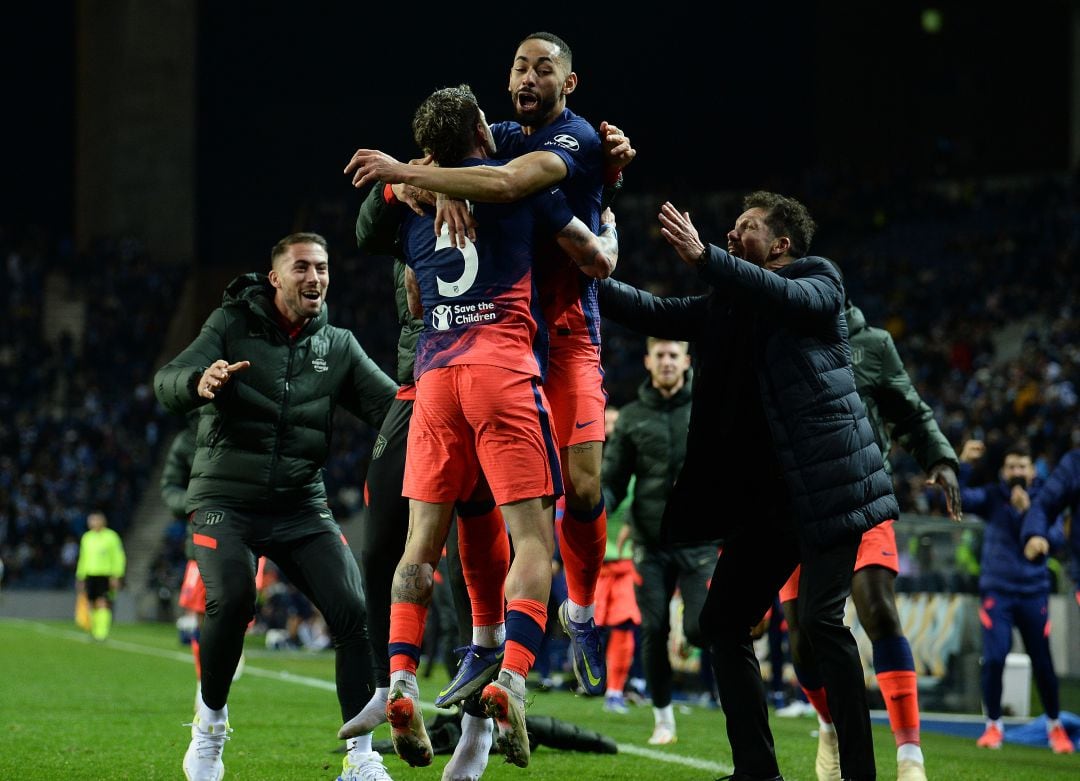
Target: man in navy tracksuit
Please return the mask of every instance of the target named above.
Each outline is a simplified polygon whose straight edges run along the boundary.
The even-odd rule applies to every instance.
[[[1048,719],[1048,742],[1055,753],[1071,753],[1074,747],[1059,719],[1059,688],[1050,653],[1048,602],[1050,576],[1044,555],[1034,562],[1025,556],[1020,534],[1026,513],[1041,491],[1041,481],[1035,479],[1035,471],[1030,454],[1023,446],[1013,445],[1006,450],[999,481],[976,488],[965,487],[973,462],[985,453],[985,445],[973,439],[965,443],[960,456],[961,466],[962,504],[965,509],[982,517],[986,523],[981,558],[980,592],[981,604],[979,615],[983,630],[982,688],[988,726],[976,744],[982,748],[999,749],[1003,742],[1004,732],[1001,717],[1002,678],[1006,659],[1011,647],[1013,625],[1019,630],[1031,663],[1039,695]],[[1064,542],[1063,523],[1059,522],[1045,534],[1050,546],[1059,546]]]

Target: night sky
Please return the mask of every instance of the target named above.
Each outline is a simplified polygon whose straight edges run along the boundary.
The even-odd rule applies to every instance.
[[[890,168],[918,176],[1060,170],[1067,166],[1068,54],[1066,0],[1034,3],[1039,13],[956,3],[793,3],[794,12],[716,4],[709,12],[719,25],[664,3],[648,19],[621,9],[601,12],[549,5],[541,14],[519,9],[491,19],[425,21],[416,10],[372,14],[369,3],[201,2],[198,67],[198,244],[203,260],[234,257],[292,228],[295,215],[315,198],[352,197],[342,169],[355,147],[372,145],[404,159],[415,155],[408,127],[414,107],[438,86],[470,82],[492,122],[509,117],[508,75],[516,43],[538,28],[558,33],[571,45],[580,82],[568,105],[595,124],[607,118],[627,130],[640,154],[627,173],[631,185],[657,189],[744,189],[767,185],[795,188],[805,169],[832,165],[852,176]],[[4,121],[12,150],[0,204],[6,223],[41,222],[62,234],[71,230],[74,129],[74,15],[72,4],[20,4],[9,30],[20,30],[1,56],[9,99]],[[921,16],[927,7],[942,8],[940,32],[926,33]]]

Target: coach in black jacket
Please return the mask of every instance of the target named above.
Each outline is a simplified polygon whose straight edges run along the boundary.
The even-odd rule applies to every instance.
[[[695,342],[697,369],[685,462],[663,515],[665,534],[674,542],[723,537],[724,544],[700,621],[712,644],[714,665],[735,766],[735,779],[779,779],[762,682],[750,635],[795,565],[802,562],[799,609],[802,628],[820,663],[839,740],[843,778],[875,779],[873,748],[862,670],[856,644],[842,617],[862,532],[899,513],[881,454],[855,386],[843,309],[844,293],[839,274],[825,258],[804,257],[816,227],[801,202],[772,193],[756,192],[744,198],[744,211],[727,237],[728,251],[702,243],[688,215],[665,203],[660,214],[663,236],[712,288],[708,295],[665,299],[608,279],[601,286],[601,314],[648,335]]]

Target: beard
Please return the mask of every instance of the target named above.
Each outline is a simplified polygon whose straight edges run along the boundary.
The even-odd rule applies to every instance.
[[[557,104],[555,97],[538,97],[537,103],[532,107],[528,109],[522,109],[515,95],[513,102],[513,106],[516,120],[523,126],[534,127],[542,123],[554,109]]]

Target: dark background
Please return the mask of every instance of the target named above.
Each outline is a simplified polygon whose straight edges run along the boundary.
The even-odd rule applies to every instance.
[[[433,88],[470,82],[492,121],[509,117],[508,74],[516,44],[527,33],[543,28],[558,33],[571,45],[580,83],[568,106],[596,124],[608,118],[627,130],[640,154],[628,172],[628,185],[677,195],[684,190],[738,190],[766,186],[798,193],[807,176],[824,168],[837,177],[933,177],[1063,170],[1068,165],[1069,1],[1058,0],[990,8],[986,4],[901,2],[884,3],[811,2],[744,7],[716,4],[699,13],[664,4],[650,5],[648,15],[581,5],[545,7],[539,12],[493,5],[486,20],[464,5],[454,20],[425,18],[423,8],[372,11],[370,3],[199,2],[198,56],[197,185],[199,254],[203,262],[225,262],[294,227],[315,200],[354,197],[342,169],[355,147],[375,146],[403,159],[415,155],[408,128],[413,109]],[[7,98],[3,122],[7,148],[1,209],[15,223],[40,223],[65,236],[72,232],[75,107],[74,3],[21,4],[8,10],[2,62]],[[943,26],[933,35],[921,24],[925,9],[939,9]]]

